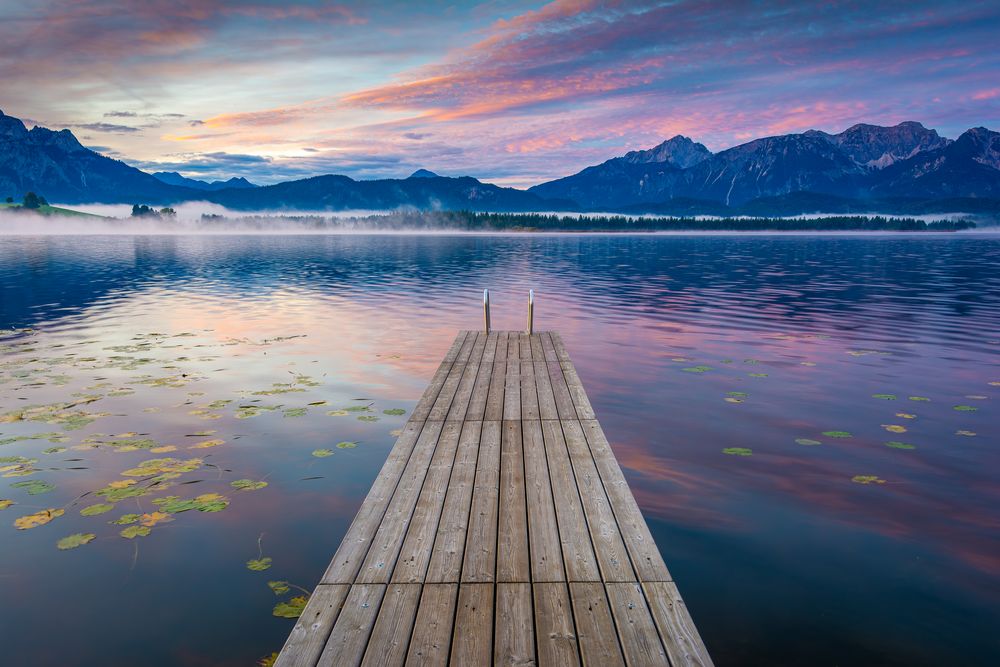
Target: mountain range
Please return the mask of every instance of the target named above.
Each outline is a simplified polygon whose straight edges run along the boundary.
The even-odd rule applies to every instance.
[[[0,113],[0,196],[20,197],[30,189],[58,203],[145,203],[159,205],[196,200],[214,202],[235,210],[458,209],[482,211],[604,211],[679,214],[729,214],[783,215],[807,212],[1000,212],[1000,133],[975,127],[950,140],[914,121],[887,127],[859,123],[836,135],[816,130],[757,139],[716,153],[689,138],[678,135],[648,150],[633,151],[568,176],[522,190],[485,183],[471,177],[444,177],[422,168],[405,179],[356,180],[343,175],[325,175],[259,187],[242,178],[210,182],[187,178],[175,172],[148,173],[83,147],[69,130],[27,129],[20,120]]]

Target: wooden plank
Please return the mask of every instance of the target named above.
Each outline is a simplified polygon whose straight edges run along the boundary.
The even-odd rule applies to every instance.
[[[507,361],[520,361],[520,345],[519,341],[520,335],[516,332],[508,332],[508,344]]]
[[[556,362],[548,362],[546,366],[548,373],[559,418],[563,420],[575,420],[578,418],[575,405],[571,396],[560,364]]]
[[[558,332],[552,331],[547,333],[550,337],[558,360],[562,362],[566,362],[571,361],[562,338]]]
[[[485,583],[464,583],[460,585],[450,663],[456,667],[489,665],[492,658],[494,595],[494,585]]]
[[[460,579],[473,492],[482,426],[482,422],[463,422],[454,465],[449,482],[443,509],[426,578],[427,582],[458,582]]]
[[[469,361],[472,350],[476,341],[477,332],[469,331],[465,331],[466,335],[462,345],[455,357],[454,363],[466,363]]]
[[[583,666],[612,667],[625,664],[613,619],[611,615],[604,585],[596,582],[575,582],[569,584],[571,598]]]
[[[461,421],[465,419],[478,375],[481,362],[486,343],[486,333],[480,332],[476,335],[476,340],[468,361],[465,365],[463,374],[458,386],[446,419],[456,421]]]
[[[549,332],[543,332],[539,334],[544,356],[545,362],[558,362],[559,359],[555,351],[553,343]]]
[[[497,548],[497,582],[531,582],[530,574],[524,465],[521,421],[503,421],[502,428],[500,470],[500,506],[504,509],[499,514],[499,522]]]
[[[495,361],[495,356],[498,340],[498,333],[494,331],[488,334],[485,349],[484,347],[483,361],[491,363]]]
[[[537,421],[523,421],[522,428],[526,497],[531,575],[532,582],[545,582],[564,581],[566,576],[564,567],[554,500],[546,456],[541,423]]]
[[[669,667],[669,661],[660,641],[658,633],[640,586],[635,583],[607,583],[605,587],[607,592],[612,614],[615,620],[626,663],[631,666],[646,666],[659,665]]]
[[[534,367],[531,361],[521,361],[519,372],[520,385],[519,389],[520,401],[520,418],[524,420],[537,420],[541,418],[539,410],[537,391],[535,385]]]
[[[562,361],[560,366],[579,420],[584,420],[595,419],[596,416],[582,383],[576,370],[572,363],[567,361]]]
[[[505,362],[507,359],[509,335],[509,332],[503,331],[497,333],[497,343],[494,361],[499,362]]]
[[[367,666],[380,666],[403,665],[407,654],[421,592],[421,584],[390,584],[385,593],[362,663]]]
[[[404,426],[403,431],[393,448],[349,528],[322,579],[323,584],[353,583],[377,531],[404,469],[409,461],[414,447],[423,428],[423,423],[410,421]]]
[[[519,361],[530,361],[532,357],[530,338],[527,333],[520,333],[518,337],[519,347]]]
[[[461,579],[462,582],[491,582],[495,580],[497,535],[498,526],[499,471],[501,428],[500,422],[492,421],[483,423],[466,543]]]
[[[531,585],[526,583],[498,583],[496,591],[494,658],[493,665],[514,666],[536,665],[535,658],[534,624]]]
[[[545,359],[541,341],[541,335],[536,333],[531,335],[529,339],[531,351],[531,360],[536,361],[544,361]]]
[[[614,582],[636,581],[635,575],[620,530],[592,456],[580,423],[574,420],[561,422],[562,427],[594,547],[601,570],[602,580]]]
[[[493,363],[493,367],[491,373],[491,378],[484,417],[484,421],[499,421],[503,419],[504,403],[504,396],[506,380],[506,362],[497,361]]]
[[[317,664],[323,667],[347,667],[360,665],[365,652],[375,619],[379,610],[386,586],[381,584],[361,584],[352,586]]]
[[[494,362],[484,360],[480,364],[467,411],[464,418],[468,421],[482,421],[485,413],[492,376]]]
[[[458,590],[458,584],[424,584],[407,656],[406,666],[441,667],[448,664]]]
[[[537,638],[538,663],[540,667],[552,666],[561,667],[580,664],[578,645],[567,586],[563,581],[558,583],[538,583],[533,585],[535,612],[535,634]]]
[[[520,361],[506,361],[505,378],[504,400],[503,417],[504,420],[521,420],[520,370]]]
[[[569,457],[561,425],[558,421],[543,420],[541,424],[545,449],[552,487],[563,558],[569,581],[600,581],[600,574],[577,485]]]
[[[554,397],[546,363],[534,360],[533,364],[535,379],[535,383],[538,400],[540,418],[544,420],[554,419],[558,419],[559,416]]]
[[[425,478],[392,575],[392,581],[400,583],[414,583],[424,581],[431,555],[450,479],[454,466],[462,422],[445,422]]]
[[[357,576],[357,581],[363,583],[387,583],[395,566],[404,535],[412,515],[431,460],[440,436],[444,422],[427,421],[415,446],[411,458],[403,472],[398,485],[379,526],[367,555]]]
[[[302,614],[296,622],[275,664],[281,667],[293,667],[301,665],[315,665],[324,648],[350,589],[348,584],[324,585],[317,586]]]
[[[436,371],[427,388],[421,396],[411,413],[410,421],[418,421],[426,419],[439,394],[440,390],[450,371],[454,361],[465,340],[467,332],[462,332],[457,335],[444,359]]]
[[[712,667],[713,663],[675,584],[671,582],[649,582],[642,585],[662,641],[672,666]]]
[[[600,473],[607,493],[628,549],[639,580],[644,581],[672,581],[671,576],[658,549],[603,431],[597,421],[587,421],[581,423],[596,464]]]
[[[452,403],[468,364],[456,361],[452,366],[431,409],[428,414],[427,420],[442,421],[446,418],[451,408]]]

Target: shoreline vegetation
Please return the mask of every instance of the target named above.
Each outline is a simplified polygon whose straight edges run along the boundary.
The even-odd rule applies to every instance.
[[[131,216],[123,218],[107,217],[46,204],[35,208],[0,203],[0,212],[20,213],[27,216],[64,217],[101,225],[101,231],[182,233],[187,232],[413,232],[616,233],[695,232],[951,232],[977,228],[976,222],[967,217],[938,219],[929,221],[917,218],[880,215],[833,215],[809,217],[765,217],[650,216],[524,213],[490,213],[470,211],[390,211],[358,215],[288,214],[275,213],[240,215],[205,214],[185,219],[169,208],[157,210],[143,205],[133,205]],[[7,226],[0,216],[0,233]]]

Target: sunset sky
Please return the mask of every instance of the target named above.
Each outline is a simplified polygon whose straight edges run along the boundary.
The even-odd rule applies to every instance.
[[[445,175],[472,175],[491,182],[524,186],[567,174],[628,150],[650,147],[675,134],[686,134],[715,151],[760,136],[816,129],[839,131],[857,122],[888,124],[915,119],[951,138],[973,125],[1000,128],[1000,2],[981,2],[805,2],[685,0],[666,2],[590,2],[585,0],[460,2],[232,2],[217,0],[0,0],[0,109],[31,124],[71,129],[85,145],[148,170],[172,170],[207,179],[243,176],[262,184],[326,173],[341,173],[357,178],[404,177],[420,166]]]

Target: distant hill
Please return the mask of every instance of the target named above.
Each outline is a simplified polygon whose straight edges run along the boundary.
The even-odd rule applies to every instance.
[[[914,121],[890,127],[858,124],[836,135],[818,131],[761,138],[714,154],[698,151],[685,167],[664,144],[648,151],[635,151],[572,175],[528,189],[542,197],[566,197],[589,209],[662,211],[671,208],[670,202],[677,199],[687,211],[691,200],[705,202],[706,213],[720,206],[736,209],[752,201],[762,209],[775,198],[792,197],[799,205],[808,203],[802,192],[838,205],[870,210],[871,205],[889,199],[1000,198],[1000,151],[996,133],[981,127],[969,130],[954,142]],[[677,136],[670,141],[687,148],[689,140]]]
[[[198,190],[213,191],[230,188],[239,189],[253,188],[258,186],[241,177],[234,177],[224,181],[218,181],[207,182],[202,180],[187,178],[176,172],[155,172],[151,175],[165,183],[172,185],[185,187]]]

